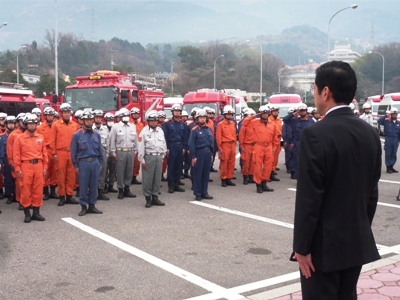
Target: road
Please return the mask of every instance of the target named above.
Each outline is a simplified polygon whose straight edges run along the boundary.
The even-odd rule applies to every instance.
[[[110,201],[99,201],[97,207],[104,211],[103,215],[77,216],[81,208],[77,205],[57,206],[58,200],[52,199],[44,202],[41,212],[46,218],[45,222],[23,223],[23,212],[17,210],[17,204],[6,205],[4,200],[0,200],[0,208],[3,212],[0,216],[0,299],[120,299],[244,299],[258,293],[293,283],[298,281],[297,263],[288,262],[292,247],[292,233],[296,182],[284,171],[282,151],[279,166],[278,176],[282,181],[268,184],[276,191],[269,193],[257,194],[255,184],[243,185],[239,169],[235,173],[237,186],[222,188],[217,173],[210,173],[214,182],[210,183],[209,194],[215,196],[213,200],[194,201],[188,178],[184,180],[186,192],[169,194],[164,181],[160,199],[166,203],[165,207],[144,208],[145,200],[138,185],[132,187],[131,191],[137,194],[138,198],[119,200],[112,193]],[[386,174],[383,166],[379,194],[379,203],[373,225],[377,245],[384,257],[400,253],[399,222],[400,203],[396,198],[400,185],[400,176],[396,174]]]

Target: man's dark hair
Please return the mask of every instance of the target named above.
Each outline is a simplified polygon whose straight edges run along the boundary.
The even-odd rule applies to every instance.
[[[357,87],[357,81],[356,76],[354,71],[348,63],[341,61],[331,61],[322,65],[316,69],[316,74],[315,83],[318,90],[318,94],[320,94],[325,86],[329,88],[336,103],[341,103],[350,104],[354,98]]]

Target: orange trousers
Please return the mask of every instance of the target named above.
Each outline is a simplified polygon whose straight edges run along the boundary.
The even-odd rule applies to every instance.
[[[21,190],[20,203],[24,208],[28,208],[31,204],[34,207],[40,207],[42,204],[44,176],[43,175],[43,165],[40,160],[38,164],[30,164],[29,162],[25,162],[21,163],[21,171],[23,176],[22,180],[17,179]]]
[[[253,178],[256,183],[260,185],[262,181],[268,181],[270,178],[272,167],[273,160],[274,158],[271,145],[267,146],[256,145],[254,146],[253,157],[254,171]]]
[[[279,145],[275,151],[274,156],[274,158],[272,166],[272,171],[276,172],[277,163],[278,165],[279,155],[281,151],[281,146]]]
[[[254,147],[254,145],[250,144],[244,144],[244,153],[241,153],[242,164],[241,173],[243,175],[253,175],[254,169],[254,165],[252,162],[252,158]]]
[[[57,150],[58,161],[56,165],[57,174],[58,190],[58,194],[61,196],[69,195],[73,195],[73,192],[76,181],[75,169],[74,169],[71,158],[71,153],[64,150]]]
[[[138,153],[136,153],[136,155],[134,157],[134,161],[133,174],[131,174],[135,177],[137,177],[139,175],[140,165],[141,165],[138,159]]]
[[[218,150],[220,150],[224,151],[223,152],[222,156],[218,151],[218,155],[220,162],[219,170],[220,172],[220,178],[223,179],[229,179],[233,178],[234,174],[235,163],[236,157],[236,143],[224,142],[226,143],[222,143],[222,148]]]
[[[51,155],[49,150],[47,149],[46,148],[48,155],[48,168],[44,181],[44,186],[47,187],[48,185],[52,186],[56,186],[57,184],[57,177],[55,165],[53,155]]]

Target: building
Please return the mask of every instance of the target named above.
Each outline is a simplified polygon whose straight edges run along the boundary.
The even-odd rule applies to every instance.
[[[321,65],[315,62],[311,62],[307,65],[287,66],[278,71],[279,81],[279,92],[281,92],[281,86],[284,87],[284,90],[294,92],[303,95],[309,93],[313,93],[313,86],[315,78],[315,70]]]
[[[329,52],[329,59],[327,60],[331,61],[335,60],[342,61],[349,63],[350,63],[354,62],[356,58],[361,57],[361,55],[355,51],[351,50],[351,46],[352,45],[349,44],[345,45],[335,45],[334,49],[333,50]]]

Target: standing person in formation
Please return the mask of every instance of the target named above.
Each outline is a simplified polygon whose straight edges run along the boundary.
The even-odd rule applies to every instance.
[[[186,151],[188,138],[187,136],[186,125],[180,119],[182,109],[179,104],[174,104],[171,109],[173,116],[171,120],[169,120],[163,124],[163,130],[165,137],[167,145],[167,159],[168,169],[167,173],[168,187],[168,193],[174,193],[174,191],[182,192],[186,191],[178,185],[182,184],[180,178],[182,170],[183,160],[183,156]]]
[[[17,174],[17,179],[16,183],[21,187],[21,194],[20,203],[23,207],[25,217],[24,222],[28,224],[32,220],[45,221],[44,217],[40,215],[39,209],[42,204],[43,190],[43,182],[47,169],[47,157],[46,148],[43,136],[36,132],[37,124],[37,115],[31,114],[26,117],[24,121],[27,127],[24,133],[18,136],[14,143],[13,156],[15,164],[15,170]],[[33,214],[30,213],[30,206],[33,206]]]
[[[37,107],[32,109],[31,114],[33,114],[37,116],[37,125],[41,125],[42,123],[42,112],[40,108]]]
[[[290,144],[290,148],[293,154],[293,158],[291,162],[291,179],[297,179],[298,175],[298,165],[299,155],[300,139],[302,131],[308,126],[314,124],[314,121],[308,117],[307,110],[307,105],[303,103],[298,106],[297,110],[292,113],[294,114],[289,114],[283,118],[283,122],[291,126],[292,130],[292,143]]]
[[[213,159],[211,167],[210,172],[217,172],[217,171],[213,166],[218,149],[216,139],[216,128],[218,123],[219,122],[215,120],[215,110],[212,108],[211,107],[209,111],[207,111],[208,115],[208,119],[212,121],[213,123],[213,130],[214,146]]]
[[[400,123],[397,119],[398,113],[398,108],[392,107],[390,111],[388,116],[383,116],[378,119],[378,124],[384,127],[385,141],[384,147],[385,153],[385,164],[387,169],[386,172],[390,174],[395,173],[399,172],[393,168],[397,160],[397,154],[398,146],[400,142]]]
[[[14,151],[14,143],[18,136],[23,134],[26,128],[26,127],[23,123],[25,117],[25,113],[21,113],[17,115],[16,119],[17,123],[16,124],[17,128],[11,132],[9,136],[7,141],[7,145],[6,149],[8,161],[9,162],[12,173],[12,175],[15,181],[17,178],[17,174],[15,170],[14,157],[13,155]],[[20,202],[21,192],[21,188],[19,184],[15,184],[15,193],[14,198],[15,196],[15,201],[19,202],[19,210],[23,210],[23,207]]]
[[[364,103],[362,109],[363,109],[363,113],[360,117],[360,119],[364,120],[366,122],[372,126],[373,126],[373,117],[371,111],[371,104],[367,103]]]
[[[138,148],[138,137],[136,131],[135,125],[129,122],[130,118],[130,113],[128,109],[124,108],[120,109],[121,122],[117,123],[112,127],[110,135],[110,142],[111,154],[116,161],[117,182],[118,192],[118,199],[122,199],[125,197],[135,198],[137,196],[130,192],[130,188],[132,179],[134,155]]]
[[[140,140],[138,150],[138,158],[141,163],[143,180],[142,188],[146,201],[145,207],[148,208],[153,205],[160,206],[166,205],[158,199],[161,182],[162,167],[163,157],[165,156],[167,148],[163,131],[158,125],[158,115],[157,111],[151,111],[147,117],[148,126],[144,127],[140,134]]]
[[[116,162],[111,152],[110,145],[110,143],[108,143],[107,164],[107,173],[106,177],[107,181],[107,185],[105,185],[104,191],[105,195],[107,193],[115,193],[119,192],[113,187],[116,177]],[[115,123],[114,122],[114,115],[111,113],[106,113],[104,117],[108,131],[108,141],[110,141],[110,139],[111,129]]]
[[[234,177],[234,173],[236,154],[236,125],[233,119],[234,114],[234,110],[231,105],[226,105],[223,109],[224,120],[218,123],[216,130],[216,139],[218,147],[218,156],[220,160],[220,164],[219,171],[220,169],[221,187],[232,186],[237,185],[230,180]]]
[[[140,115],[140,109],[135,107],[133,107],[130,112],[134,124],[136,128],[137,135],[139,138],[140,133],[145,125],[144,124],[143,122],[139,121]],[[139,175],[140,167],[140,163],[138,159],[138,155],[136,152],[134,159],[133,175],[131,184],[138,184],[138,185],[142,184],[141,182],[137,180],[137,176]],[[140,142],[140,137],[139,140]]]
[[[190,174],[189,176],[189,171],[191,168],[191,164],[189,150],[188,145],[185,152],[185,153],[183,156],[183,173],[181,176],[182,179],[187,178],[191,178]],[[188,119],[188,115],[187,111],[183,110],[181,116],[181,120],[185,125],[186,135],[189,136],[190,132],[190,127],[187,123]]]
[[[85,111],[82,115],[83,127],[73,135],[70,148],[71,148],[71,159],[75,169],[76,174],[79,178],[79,182],[82,192],[79,199],[82,209],[78,216],[83,216],[89,213],[98,214],[102,214],[102,211],[98,210],[95,206],[97,199],[99,176],[102,169],[103,159],[103,147],[101,141],[101,137],[99,133],[93,130],[94,116],[91,111]]]
[[[7,115],[6,113],[1,112],[0,115],[0,136],[6,133],[6,127],[5,122]],[[0,173],[0,199],[4,199],[4,192],[3,190],[5,182],[4,181],[4,177],[3,173]]]
[[[164,111],[159,111],[158,114],[158,125],[161,129],[162,128],[166,118],[166,115]],[[167,170],[167,157],[166,154],[163,158],[162,169],[162,174],[161,181],[166,182],[167,180],[164,175],[164,174]]]
[[[356,93],[357,81],[355,73],[348,63],[340,61],[330,61],[316,69],[314,88],[314,100],[318,111],[325,116],[324,120],[307,127],[303,130],[300,143],[299,176],[297,183],[294,223],[293,252],[291,259],[297,260],[299,266],[303,300],[324,299],[357,299],[357,282],[363,264],[369,263],[380,258],[371,228],[378,201],[378,184],[381,172],[381,143],[375,130],[369,125],[355,117],[348,105]]]
[[[102,121],[104,113],[102,110],[94,110],[93,113],[94,119],[93,130],[100,135],[103,152],[102,168],[100,173],[98,185],[97,200],[105,200],[107,201],[111,199],[106,196],[104,192],[106,176],[107,172],[107,166],[109,147],[109,131],[107,126],[103,125]],[[83,120],[84,124],[90,122]]]
[[[48,160],[48,166],[45,178],[43,189],[43,200],[47,200],[50,198],[55,199],[59,199],[59,195],[56,194],[57,180],[56,169],[54,159],[51,153],[51,146],[50,148],[51,140],[51,136],[52,134],[51,127],[53,123],[55,110],[50,107],[46,107],[44,111],[45,120],[42,124],[37,127],[37,132],[43,136],[46,147],[46,149]],[[49,191],[49,184],[50,186],[50,194]]]
[[[274,153],[272,168],[272,170],[270,178],[271,181],[281,181],[274,175],[276,175],[276,171],[279,170],[277,167],[280,151],[281,153],[281,147],[280,142],[282,135],[282,121],[280,117],[279,119],[279,106],[273,106],[269,109],[271,110],[271,114],[269,117],[268,121],[274,123],[277,131],[277,135],[279,142]]]
[[[72,136],[79,128],[78,124],[70,119],[72,111],[71,106],[67,103],[62,103],[60,109],[61,119],[53,123],[51,127],[52,135],[51,133],[50,147],[54,160],[56,166],[57,174],[58,191],[60,200],[59,201],[58,206],[63,206],[66,204],[79,204],[79,202],[72,197],[76,180],[74,167],[71,160],[70,147]]]
[[[253,177],[254,171],[254,163],[252,163],[252,158],[254,147],[255,142],[254,141],[254,137],[253,128],[248,126],[244,126],[242,121],[241,128],[239,134],[239,147],[241,155],[242,165],[241,172],[243,176],[243,184],[248,186],[248,183],[254,183]],[[244,112],[244,116],[243,120],[249,116],[255,115],[255,111],[249,108]]]
[[[11,173],[11,168],[6,153],[6,149],[9,136],[15,127],[16,120],[15,116],[7,116],[5,122],[6,127],[6,131],[0,137],[0,165],[4,165],[3,172],[4,176],[5,194],[7,198],[6,204],[11,204],[15,197],[15,180]]]
[[[82,118],[83,112],[82,110],[77,110],[74,115],[75,118],[80,128],[84,127],[83,126],[83,122]]]
[[[291,164],[291,160],[293,156],[292,149],[291,151],[290,144],[292,144],[292,130],[291,126],[283,122],[282,127],[282,133],[283,147],[285,150],[285,159],[286,173],[291,173],[291,167],[290,169]],[[288,109],[288,114],[293,114],[293,113],[295,109],[292,107]]]
[[[265,191],[270,192],[274,191],[273,189],[268,187],[267,184],[271,174],[274,156],[276,149],[280,142],[278,138],[278,131],[274,122],[269,122],[269,117],[270,109],[266,106],[261,106],[259,109],[259,114],[254,115],[247,118],[243,121],[243,127],[248,127],[253,130],[253,135],[254,147],[252,159],[252,164],[254,164],[254,180],[256,184],[256,189],[257,193],[262,193]],[[260,119],[256,119],[259,115]]]
[[[210,169],[212,162],[212,156],[214,144],[212,130],[206,125],[207,113],[204,109],[200,109],[196,111],[197,125],[191,130],[189,140],[189,147],[192,165],[193,188],[193,192],[195,196],[195,200],[201,201],[203,199],[213,199],[213,197],[208,194],[208,185],[210,173]]]

